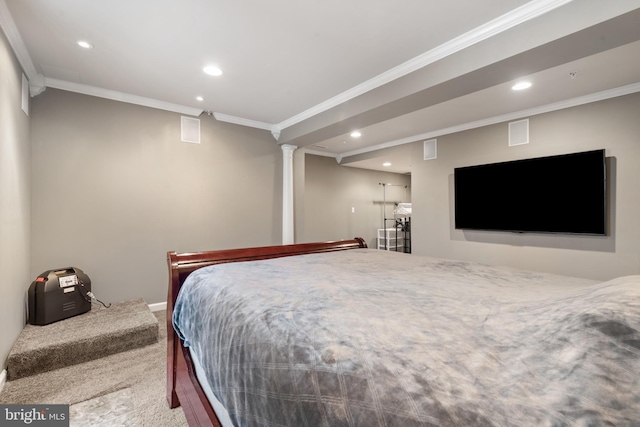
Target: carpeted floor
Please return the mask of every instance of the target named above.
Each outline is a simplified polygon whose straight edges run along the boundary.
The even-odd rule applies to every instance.
[[[84,401],[86,405],[76,405],[73,409],[81,411],[84,406],[87,411],[91,411],[91,403],[87,401],[119,392],[120,398],[132,399],[133,414],[126,417],[126,423],[111,425],[181,427],[187,424],[182,408],[169,409],[165,396],[166,370],[166,334],[165,311],[152,313],[159,319],[159,343],[112,355],[92,361],[7,382],[0,396],[0,404],[77,404]],[[71,416],[71,425],[81,425],[74,422],[75,416]],[[86,424],[82,422],[83,427],[102,424]],[[75,417],[79,418],[77,411]]]
[[[76,364],[87,362],[109,355],[149,345],[158,341],[158,322],[149,309],[145,299],[137,299],[113,304],[107,309],[96,303],[89,312],[57,322],[42,326],[26,324],[10,353],[7,362],[8,379],[13,380]]]

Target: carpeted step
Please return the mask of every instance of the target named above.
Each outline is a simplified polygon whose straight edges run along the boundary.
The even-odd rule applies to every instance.
[[[7,363],[8,381],[92,360],[113,354],[152,344],[158,342],[158,322],[143,299],[112,304],[108,309],[94,303],[89,312],[47,325],[40,326],[27,324],[10,352]]]

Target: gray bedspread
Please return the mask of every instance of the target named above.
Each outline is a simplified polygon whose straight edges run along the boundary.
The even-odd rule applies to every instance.
[[[640,276],[628,276],[601,283],[586,280],[472,263],[365,249],[214,266],[200,269],[187,278],[174,310],[174,327],[204,365],[210,386],[238,426],[640,426]]]

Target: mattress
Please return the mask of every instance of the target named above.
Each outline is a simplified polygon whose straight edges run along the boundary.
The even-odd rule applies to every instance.
[[[452,426],[595,425],[638,426],[640,409],[640,276],[628,276],[601,283],[588,280],[466,262],[364,249],[213,266],[194,271],[184,283],[174,309],[174,329],[199,359],[213,394],[226,407],[231,421],[238,426]]]
[[[189,349],[190,356],[193,363],[196,376],[208,400],[216,413],[218,419],[223,427],[235,427],[229,416],[228,412],[222,403],[219,401],[209,385],[207,376],[198,355],[193,350]]]

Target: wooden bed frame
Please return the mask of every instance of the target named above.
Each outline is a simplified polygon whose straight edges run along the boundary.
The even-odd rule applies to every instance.
[[[171,409],[182,405],[189,426],[210,426],[221,427],[220,421],[205,394],[196,377],[194,367],[188,350],[184,348],[183,343],[173,330],[172,317],[174,307],[180,288],[189,274],[202,267],[223,263],[248,261],[326,252],[340,251],[368,247],[362,238],[357,237],[351,240],[248,248],[191,253],[168,252],[167,257],[169,272],[169,278],[166,319],[167,335],[167,385],[166,396]]]

